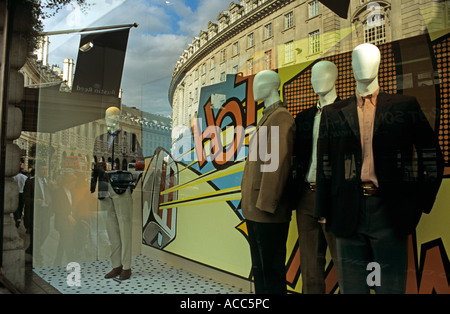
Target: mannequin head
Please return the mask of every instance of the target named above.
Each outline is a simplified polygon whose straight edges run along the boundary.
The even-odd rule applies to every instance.
[[[366,94],[369,90],[369,92],[373,92],[378,86],[378,73],[381,57],[379,49],[373,44],[366,43],[358,46],[353,50],[352,57],[352,65],[354,76],[357,82],[357,87],[358,91],[364,95],[364,89]]]
[[[121,113],[120,109],[114,106],[110,106],[112,107],[107,108],[105,112],[105,120],[108,131],[115,131],[119,126],[119,122]]]
[[[335,85],[338,76],[338,72],[337,68],[335,64],[329,61],[320,61],[314,65],[311,71],[311,82],[315,93],[319,95],[319,99],[321,106],[324,106],[334,102],[337,96]]]
[[[315,93],[319,95],[323,96],[331,92],[335,91],[335,83],[337,79],[338,75],[338,70],[335,64],[329,61],[320,61],[313,66],[311,73],[311,82]]]
[[[255,101],[263,101],[266,108],[280,101],[280,98],[278,92],[281,83],[279,75],[275,72],[270,70],[265,70],[256,74],[253,83],[253,93]]]

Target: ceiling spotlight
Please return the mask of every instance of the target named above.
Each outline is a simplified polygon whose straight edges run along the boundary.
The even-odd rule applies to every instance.
[[[94,45],[93,42],[89,42],[85,44],[80,47],[79,50],[83,52],[87,52],[91,50],[92,49]]]

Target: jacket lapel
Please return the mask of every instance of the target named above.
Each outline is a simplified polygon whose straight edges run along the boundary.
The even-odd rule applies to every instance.
[[[353,95],[349,100],[349,104],[343,108],[342,107],[341,111],[344,117],[355,136],[360,140],[360,136],[359,123],[357,110],[356,99]]]
[[[267,112],[263,114],[263,115],[257,123],[256,127],[255,127],[254,131],[251,132],[249,138],[249,147],[251,142],[253,140],[255,135],[258,133],[259,129],[266,121],[271,114],[279,107],[280,107],[280,104],[274,104]]]
[[[374,128],[373,133],[375,134],[385,118],[386,114],[390,109],[392,105],[389,94],[382,92],[380,92],[378,96],[375,115]]]
[[[268,118],[277,108],[282,106],[283,105],[282,102],[278,102],[280,103],[273,104],[271,108],[265,113],[263,115],[261,118],[261,119],[257,124],[257,129],[260,126],[262,126]]]
[[[313,130],[314,120],[318,110],[316,105],[307,111],[302,119],[304,122],[308,123],[309,129],[308,127],[308,132],[309,132],[308,136],[312,136]]]
[[[342,114],[350,127],[355,136],[360,139],[359,121],[355,96],[352,96],[349,100],[349,104],[341,109]],[[374,126],[373,132],[375,135],[377,131],[385,118],[386,113],[389,111],[392,105],[389,94],[382,92],[380,92],[378,96],[376,107]]]
[[[265,114],[261,117],[261,119],[257,124],[257,128],[259,128],[259,126],[263,125],[267,119],[268,117],[271,113],[270,111],[269,113]]]

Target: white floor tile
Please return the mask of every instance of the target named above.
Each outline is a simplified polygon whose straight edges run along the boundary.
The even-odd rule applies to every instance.
[[[72,269],[67,270],[65,266],[53,266],[33,269],[35,273],[63,294],[241,294],[245,293],[242,289],[225,284],[219,283],[213,280],[174,267],[155,259],[145,256],[140,255],[133,257],[132,272],[131,278],[120,282],[118,279],[105,279],[104,276],[111,268],[109,261],[104,260],[100,261],[80,263],[80,286],[71,286],[67,283],[73,282],[74,277],[71,274]]]

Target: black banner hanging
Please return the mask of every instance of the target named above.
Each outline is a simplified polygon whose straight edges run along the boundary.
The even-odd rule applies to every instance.
[[[348,15],[348,11],[350,2],[350,0],[319,0],[319,2],[320,2],[331,10],[335,13],[340,17],[344,19],[347,19]]]
[[[72,92],[76,92],[108,96],[113,96],[118,97],[122,76],[123,68],[127,45],[129,32],[129,28],[119,30],[86,34],[81,36],[76,66]]]

